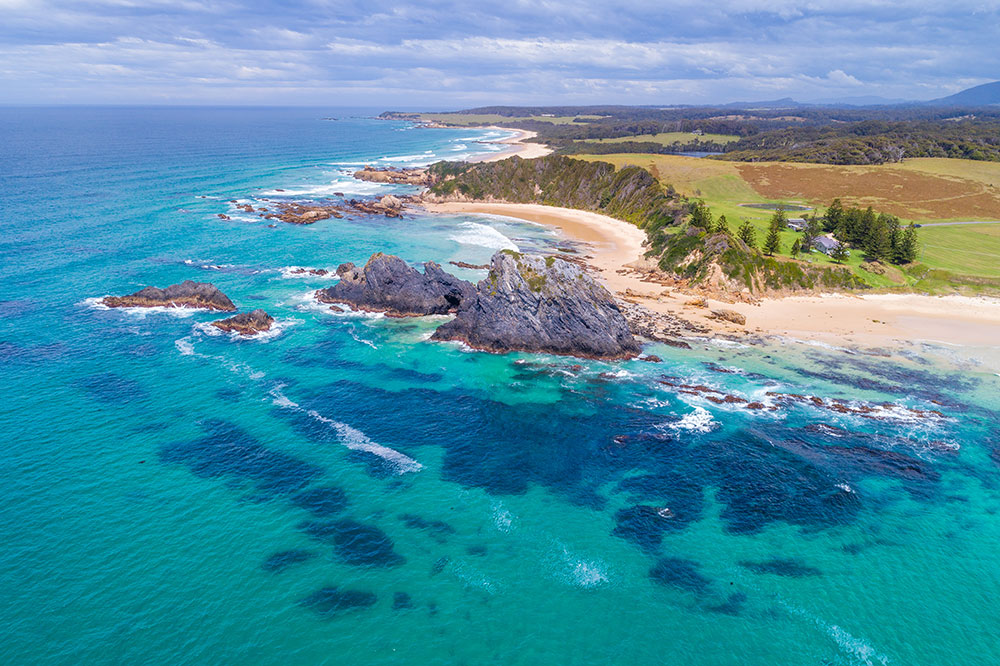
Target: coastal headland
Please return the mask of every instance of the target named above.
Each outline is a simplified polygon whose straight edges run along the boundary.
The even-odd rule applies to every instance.
[[[586,262],[596,269],[602,282],[617,296],[655,312],[689,320],[716,335],[744,337],[754,334],[874,347],[890,345],[899,341],[925,341],[978,346],[995,344],[1000,324],[1000,299],[951,295],[835,293],[756,298],[751,302],[736,302],[688,291],[680,283],[659,282],[643,259],[645,235],[638,227],[612,217],[588,211],[534,204],[467,202],[423,203],[426,210],[439,213],[465,213],[506,216],[552,227],[587,247]],[[735,310],[747,318],[745,327],[712,314],[721,309]]]

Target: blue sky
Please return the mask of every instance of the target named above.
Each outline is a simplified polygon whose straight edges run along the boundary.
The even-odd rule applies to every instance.
[[[891,98],[929,99],[1000,78],[1000,1],[746,0],[601,2],[552,0],[507,1],[263,0],[249,4],[227,0],[0,0],[0,103],[134,103],[382,106],[388,108],[453,108],[487,104],[666,104],[764,100],[790,96],[800,100],[878,95]]]

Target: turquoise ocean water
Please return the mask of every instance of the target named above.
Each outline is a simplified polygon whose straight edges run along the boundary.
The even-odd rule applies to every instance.
[[[463,216],[364,217],[274,228],[228,203],[406,191],[352,181],[350,171],[365,163],[411,165],[482,152],[501,134],[480,130],[429,130],[368,118],[374,110],[83,108],[0,110],[0,545],[0,664],[1000,664],[1000,407],[997,351],[926,342],[873,351],[780,341],[755,347],[693,339],[691,351],[648,345],[664,362],[604,363],[535,355],[494,356],[427,340],[440,319],[393,320],[320,308],[310,296],[331,279],[293,275],[294,267],[332,268],[386,250],[413,262],[434,260],[468,280],[483,276],[446,262],[482,263],[503,246],[538,252],[567,242],[544,228],[506,218]],[[276,333],[256,341],[208,334],[209,312],[105,311],[94,299],[188,279],[212,281],[245,310],[263,306],[280,322]],[[760,410],[705,399],[725,394],[764,404]]]

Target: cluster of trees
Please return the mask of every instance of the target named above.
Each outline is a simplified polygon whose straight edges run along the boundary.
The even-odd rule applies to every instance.
[[[868,258],[875,261],[887,261],[898,264],[910,263],[916,260],[919,248],[916,227],[912,223],[903,228],[898,217],[884,213],[877,213],[870,207],[863,209],[856,207],[844,208],[840,200],[835,198],[822,218],[822,227],[824,231],[833,233],[834,237],[842,243],[864,251]],[[810,218],[810,222],[816,223]]]
[[[874,120],[818,126],[799,126],[758,133],[727,145],[724,159],[742,161],[786,161],[840,164],[878,164],[898,162],[905,158],[938,157],[993,161],[1000,161],[1000,118],[973,118],[957,121],[952,120],[888,122]]]
[[[890,262],[898,264],[910,263],[916,260],[919,248],[916,227],[912,223],[903,228],[898,217],[884,213],[877,213],[870,207],[863,209],[857,207],[845,208],[839,199],[835,199],[822,217],[806,216],[802,235],[796,238],[789,251],[793,258],[812,249],[817,238],[824,233],[831,233],[841,243],[829,253],[835,261],[842,262],[848,257],[848,247],[862,250],[869,261]],[[694,201],[689,206],[689,223],[709,233],[733,234],[724,215],[715,220],[707,205],[700,201]],[[786,212],[779,208],[772,216],[763,243],[759,248],[767,257],[781,252],[781,232],[789,226]],[[757,229],[748,219],[744,218],[735,234],[749,249],[758,249]]]
[[[695,284],[718,275],[718,269],[732,281],[744,285],[754,292],[771,289],[814,289],[818,288],[849,289],[865,288],[866,284],[847,267],[835,268],[778,260],[771,256],[780,250],[780,230],[787,222],[783,211],[778,211],[772,220],[761,251],[757,248],[756,229],[750,221],[745,218],[734,234],[723,214],[716,219],[702,201],[693,201],[688,204],[688,232],[671,234],[662,248],[657,250],[660,269],[682,276]]]
[[[606,154],[629,153],[652,154],[673,154],[685,152],[699,152],[722,153],[725,148],[725,144],[712,141],[701,141],[693,138],[691,141],[668,144],[646,141],[628,141],[601,143],[590,141],[575,141],[549,144],[556,147],[561,154]]]

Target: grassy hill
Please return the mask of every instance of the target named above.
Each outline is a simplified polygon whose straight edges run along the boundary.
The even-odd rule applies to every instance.
[[[716,216],[724,214],[733,230],[746,218],[756,226],[758,238],[764,238],[772,211],[747,207],[740,204],[769,204],[808,205],[821,213],[834,198],[840,197],[846,205],[869,206],[898,216],[905,222],[926,223],[1000,219],[1000,163],[938,158],[912,159],[899,164],[876,166],[843,166],[787,163],[737,163],[672,155],[616,154],[583,156],[578,159],[607,161],[621,168],[630,164],[646,168],[664,184],[686,197],[703,200]],[[1000,223],[993,225],[926,227],[920,229],[921,250],[919,260],[924,269],[946,271],[920,287],[939,289],[965,281],[958,275],[993,280],[1000,277]],[[862,269],[863,254],[855,251],[845,264],[872,287],[887,288],[905,283],[920,286],[923,273],[878,275]],[[786,254],[799,233],[789,230],[781,232],[782,252]],[[831,265],[829,257],[813,252],[805,260],[818,265]],[[801,212],[790,211],[789,217],[802,216]]]

